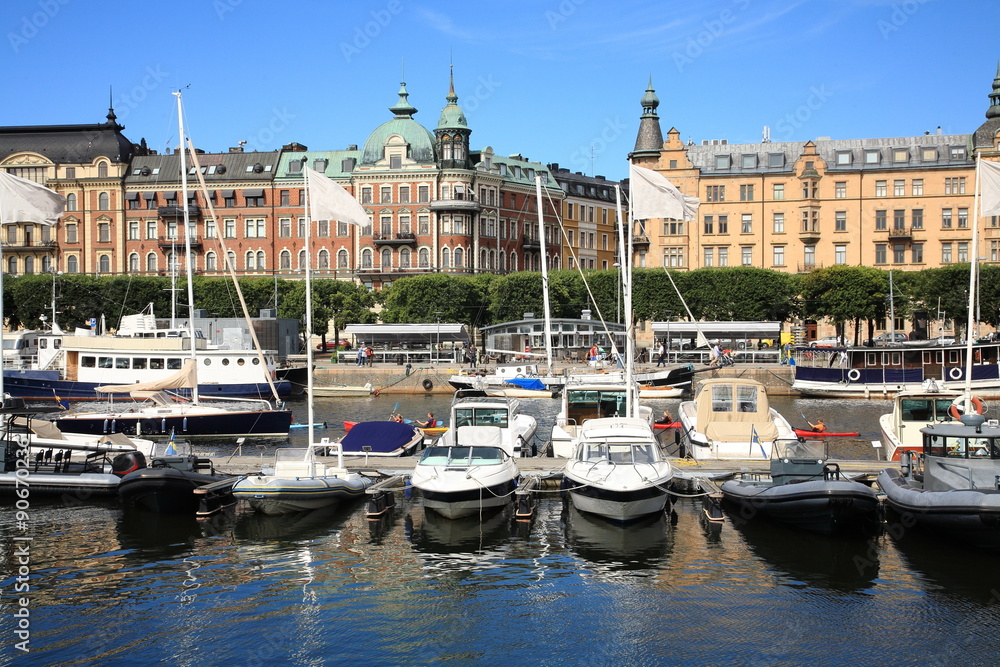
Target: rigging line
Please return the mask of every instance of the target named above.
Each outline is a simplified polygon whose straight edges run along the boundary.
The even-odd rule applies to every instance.
[[[131,272],[127,275],[129,276],[126,285],[125,295],[123,296],[120,309],[117,329],[120,329],[124,311],[132,281],[134,279],[134,275]]]
[[[569,247],[589,298],[590,302],[596,311],[605,333],[611,342],[611,347],[614,354],[618,356],[617,346],[615,340],[608,328],[605,320],[596,299],[584,274],[579,260],[569,241],[567,233],[562,224],[562,218],[551,197],[551,193],[546,190],[546,195],[555,212],[555,216],[558,227],[561,231],[567,247]]]

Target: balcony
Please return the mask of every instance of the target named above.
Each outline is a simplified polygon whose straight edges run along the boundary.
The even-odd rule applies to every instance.
[[[523,236],[521,244],[522,248],[527,251],[541,251],[541,245],[539,239],[526,236]]]
[[[818,225],[804,225],[799,232],[799,237],[802,242],[808,244],[815,243],[820,240],[820,231]]]
[[[646,235],[632,235],[632,244],[634,248],[644,247],[648,248],[650,244],[650,238]]]
[[[158,215],[160,218],[169,219],[183,219],[184,215],[184,208],[181,206],[164,206],[157,209]],[[199,206],[195,205],[188,205],[189,218],[201,217],[201,210]]]
[[[185,245],[185,241],[183,237],[160,236],[157,241],[158,246],[165,251],[174,248],[178,248],[183,249]],[[192,236],[190,239],[190,245],[192,249],[198,248],[202,248],[202,240],[200,236]]]
[[[377,232],[372,235],[376,246],[393,246],[416,245],[415,234],[411,232],[401,232],[394,234],[381,234]]]
[[[6,241],[2,242],[2,248],[6,250],[49,250],[57,248],[58,244],[56,241],[36,241],[29,240],[25,241],[16,241],[12,242]]]
[[[897,240],[904,240],[912,238],[912,228],[902,227],[893,227],[888,230],[888,236],[890,240],[896,239]]]
[[[428,267],[397,267],[365,267],[356,269],[356,274],[359,279],[395,280],[402,277],[432,273],[439,270]]]
[[[481,210],[481,206],[474,195],[470,194],[460,195],[450,198],[435,199],[430,202],[430,207],[432,211],[444,211],[448,210],[455,211],[477,211]]]
[[[822,263],[803,263],[797,265],[797,273],[804,274],[823,267]]]

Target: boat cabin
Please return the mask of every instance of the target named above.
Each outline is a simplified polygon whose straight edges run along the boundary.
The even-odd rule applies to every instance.
[[[622,387],[611,386],[603,388],[591,386],[589,387],[574,387],[565,389],[568,423],[582,424],[586,420],[605,417],[622,416],[626,415],[626,390]]]
[[[747,441],[754,435],[761,441],[774,441],[778,436],[778,430],[771,417],[768,397],[763,384],[751,380],[728,378],[706,380],[702,382],[695,400],[697,412],[696,417],[699,430],[713,441]]]
[[[980,415],[965,415],[958,421],[936,424],[920,429],[923,436],[923,457],[912,457],[905,452],[900,464],[903,474],[921,482],[925,491],[942,491],[962,489],[970,489],[979,491],[1000,492],[1000,423],[996,420],[986,420]]]

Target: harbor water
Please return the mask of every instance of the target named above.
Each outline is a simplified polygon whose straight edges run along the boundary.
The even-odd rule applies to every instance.
[[[363,504],[284,517],[265,517],[241,508],[206,521],[124,510],[115,503],[31,501],[26,526],[18,526],[12,500],[4,501],[0,514],[3,607],[0,611],[0,665],[228,665],[418,664],[769,665],[995,665],[1000,654],[1000,580],[994,556],[896,526],[870,540],[833,539],[728,518],[720,525],[705,521],[698,499],[678,499],[669,514],[623,527],[586,517],[564,504],[556,491],[542,496],[533,522],[517,523],[510,512],[452,522],[423,509],[419,496],[399,493],[396,510],[378,522],[368,521]],[[822,417],[833,431],[860,431],[860,438],[840,445],[842,458],[875,458],[876,418],[891,407],[888,401],[826,401],[778,398],[772,403],[794,423]],[[332,427],[317,434],[340,437],[342,420],[387,418],[394,408],[411,418],[447,414],[448,396],[392,398],[318,400],[317,417]],[[557,409],[557,401],[521,401],[547,433]],[[194,448],[228,456],[233,443],[200,443]],[[22,558],[28,558],[27,590],[16,591]],[[27,645],[16,633],[25,629],[19,609],[29,609]],[[676,415],[677,400],[651,403]],[[261,450],[266,461],[278,443],[266,443]],[[305,404],[295,404],[297,420],[305,420]],[[305,430],[296,430],[291,444],[301,444]]]

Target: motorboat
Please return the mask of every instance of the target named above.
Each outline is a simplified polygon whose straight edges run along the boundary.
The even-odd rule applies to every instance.
[[[694,400],[682,402],[679,407],[679,417],[682,425],[681,454],[697,459],[747,459],[770,460],[774,442],[784,440],[794,441],[798,439],[791,424],[779,413],[770,406],[765,386],[758,381],[742,378],[712,378],[701,382]]]
[[[661,454],[653,429],[646,420],[634,417],[608,417],[588,420],[581,425],[575,454],[567,463],[564,470],[564,487],[577,510],[620,522],[626,522],[663,511],[668,499],[668,486],[673,476],[672,466]]]
[[[728,505],[735,520],[748,521],[763,519],[818,533],[863,536],[876,534],[879,523],[879,501],[876,493],[871,487],[842,474],[837,463],[829,462],[825,442],[780,440],[772,448],[769,474],[743,472],[741,478],[726,481],[720,486],[724,502]]]
[[[372,478],[358,473],[348,471],[343,464],[343,450],[340,444],[325,438],[318,443],[314,443],[304,448],[281,448],[276,451],[273,469],[266,474],[253,475],[240,478],[235,484],[232,491],[234,497],[239,500],[246,500],[254,510],[270,515],[288,514],[327,507],[364,496],[366,488],[372,484]],[[328,464],[322,457],[330,456],[331,450],[337,453],[336,465]]]
[[[549,387],[543,382],[537,378],[512,378],[498,387],[484,388],[488,396],[508,396],[514,398],[553,398],[558,397],[561,391],[561,387]]]
[[[437,444],[447,447],[462,443],[459,432],[463,427],[476,426],[486,426],[499,428],[501,445],[508,454],[515,457],[529,455],[537,429],[537,419],[520,411],[520,402],[516,399],[505,395],[491,396],[480,390],[457,390],[451,403],[450,416],[451,422],[457,429],[449,429],[441,437]]]
[[[887,460],[899,461],[902,451],[919,452],[923,451],[923,437],[921,429],[934,423],[953,422],[960,409],[965,395],[963,391],[942,389],[934,382],[927,382],[918,390],[904,390],[896,393],[893,398],[892,411],[879,417],[879,424],[883,437]],[[980,410],[983,403],[979,402]]]
[[[467,389],[487,390],[500,388],[515,380],[536,380],[551,391],[557,390],[565,384],[565,377],[561,375],[547,375],[539,372],[538,363],[512,363],[510,364],[498,364],[492,372],[488,372],[484,369],[477,370],[472,369],[467,372],[453,375],[449,378],[449,382],[456,390]]]
[[[424,433],[414,425],[395,421],[369,421],[355,423],[340,442],[344,454],[382,457],[407,456],[414,453],[424,439]]]
[[[626,415],[626,404],[627,384],[623,381],[616,383],[571,382],[565,387],[562,397],[561,407],[551,431],[551,452],[554,457],[569,458],[574,455],[579,438],[580,429],[586,420]],[[652,425],[653,419],[652,408],[645,406],[638,406],[638,417]]]
[[[891,516],[902,517],[904,526],[914,526],[946,538],[952,538],[991,550],[1000,550],[1000,492],[997,481],[1000,477],[1000,423],[971,412],[960,416],[959,421],[929,424],[920,430],[922,437],[922,452],[916,453],[906,450],[901,451],[899,468],[887,468],[878,475],[878,485],[884,493]]]
[[[364,385],[347,385],[333,384],[313,385],[312,392],[312,396],[316,398],[326,398],[337,397],[341,398],[358,397],[365,397],[370,395],[375,391],[369,382]]]
[[[425,449],[410,478],[410,485],[421,492],[424,507],[452,520],[495,511],[510,503],[517,485],[519,472],[509,442],[500,426],[464,425],[448,432],[455,434],[448,444],[436,444]]]
[[[438,422],[439,425],[434,427],[418,427],[425,436],[436,437],[441,435],[448,431],[447,423],[440,420]],[[349,432],[358,424],[363,422],[358,422],[345,420],[343,423],[345,432]],[[415,425],[413,420],[406,420],[405,423]]]
[[[211,459],[192,454],[182,455],[165,455],[151,458],[147,467],[139,467],[123,476],[118,486],[118,494],[124,504],[153,512],[208,515],[236,503],[230,492],[236,477],[217,473]],[[210,492],[199,492],[209,488]]]

